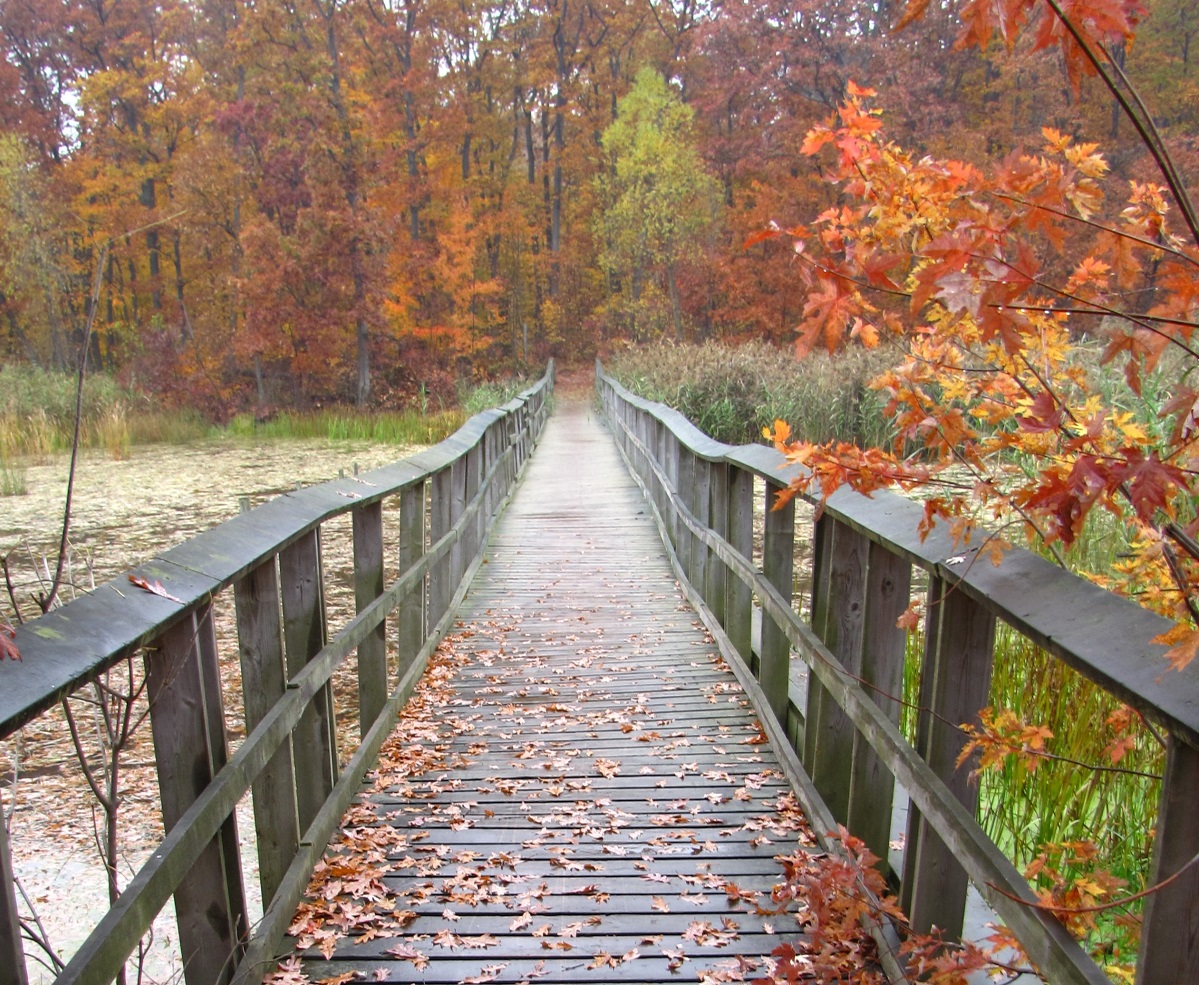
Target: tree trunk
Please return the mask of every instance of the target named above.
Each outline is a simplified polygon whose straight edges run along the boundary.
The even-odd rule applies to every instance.
[[[681,307],[675,269],[675,265],[671,263],[666,266],[666,274],[668,291],[675,331],[676,342],[683,342],[683,327]]]

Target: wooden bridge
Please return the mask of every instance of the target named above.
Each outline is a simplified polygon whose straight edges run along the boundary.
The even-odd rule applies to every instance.
[[[159,911],[174,898],[187,985],[259,981],[295,945],[309,980],[476,981],[748,980],[767,973],[766,955],[801,938],[794,918],[765,912],[787,855],[808,852],[841,822],[886,859],[897,785],[911,801],[903,864],[891,875],[914,927],[961,931],[967,883],[979,888],[1050,982],[1106,982],[1105,974],[1070,938],[974,821],[977,792],[954,767],[962,735],[944,723],[971,720],[986,701],[995,618],[1002,619],[1147,715],[1169,736],[1155,866],[1159,880],[1181,871],[1147,906],[1138,979],[1146,985],[1199,982],[1199,825],[1193,803],[1199,769],[1199,683],[1194,676],[1164,677],[1156,618],[1017,550],[998,567],[956,563],[962,549],[937,533],[922,543],[915,532],[920,508],[897,497],[836,494],[816,523],[811,626],[792,607],[794,510],[767,511],[756,549],[754,517],[787,479],[780,456],[763,446],[728,447],[707,439],[671,410],[636,399],[598,372],[599,408],[565,401],[549,416],[554,371],[508,405],[478,416],[440,446],[376,472],[287,495],[172,550],[134,574],[163,593],[124,591],[115,582],[17,631],[23,662],[0,664],[0,729],[9,734],[133,651],[144,651],[167,837],[57,980],[111,982]],[[907,744],[897,727],[904,640],[894,622],[908,604],[914,566],[928,572],[929,607],[917,743]],[[321,524],[346,511],[353,515],[356,617],[329,639],[322,597]],[[247,737],[229,756],[218,684],[212,599],[230,587],[235,598]],[[347,764],[337,755],[329,679],[356,652],[360,742]],[[0,978],[21,983],[26,973],[7,842],[0,837]],[[252,790],[264,916],[249,929],[233,808]],[[888,928],[874,927],[886,977],[901,977]],[[397,518],[395,581],[385,585],[384,524]]]

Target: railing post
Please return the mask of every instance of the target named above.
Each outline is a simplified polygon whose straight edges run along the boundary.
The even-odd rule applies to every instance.
[[[793,570],[795,507],[793,498],[784,506],[775,510],[776,497],[783,487],[767,480],[765,495],[765,524],[763,554],[763,575],[790,605],[793,598]],[[760,662],[758,677],[767,700],[779,722],[786,726],[789,701],[790,645],[788,637],[771,617],[763,615]]]
[[[234,592],[242,677],[243,700],[247,734],[253,731],[284,693],[286,685],[276,560],[273,555],[235,583]],[[283,743],[252,786],[259,867],[259,878],[264,906],[272,900],[298,849],[299,836],[291,744]]]
[[[753,562],[754,508],[754,476],[752,472],[731,466],[729,482],[728,509],[728,542],[748,562]],[[751,586],[734,573],[729,575],[726,585],[727,634],[746,668],[753,668],[752,640],[753,594]]]
[[[923,670],[921,707],[929,710],[921,718],[917,748],[930,767],[972,813],[977,809],[978,785],[970,781],[968,763],[959,768],[956,764],[966,740],[954,723],[977,721],[979,710],[988,703],[996,619],[955,586],[947,586],[942,579],[930,575],[930,615],[937,622],[936,634],[930,634],[931,648],[927,648]],[[914,931],[926,933],[935,925],[951,938],[961,937],[968,878],[950,849],[915,810],[910,810],[905,862],[904,897],[910,900],[906,907]]]
[[[460,454],[451,464],[449,469],[451,486],[449,529],[454,528],[463,517],[467,500],[467,462],[465,454]],[[469,544],[469,534],[465,531],[460,531],[459,535],[450,549],[449,578],[447,602],[454,594],[466,568],[466,560]]]
[[[166,631],[145,653],[147,688],[164,827],[168,833],[225,764],[228,759],[211,603]],[[231,814],[174,893],[181,956],[187,985],[215,985],[229,981],[248,935],[235,817]]]
[[[678,502],[695,516],[695,472],[696,460],[694,454],[676,438],[672,442],[677,454],[674,484]],[[692,562],[694,538],[682,515],[676,512],[675,535],[675,547],[681,568],[690,581],[693,572]]]
[[[356,507],[352,513],[356,613],[361,612],[384,592],[383,554],[383,524],[382,501]],[[377,628],[358,645],[359,734],[364,737],[387,701],[386,630],[385,620],[381,620]]]
[[[680,521],[676,504],[672,502],[670,489],[673,489],[676,498],[679,494],[679,482],[681,449],[678,441],[665,425],[661,425],[665,452],[662,462],[662,471],[666,477],[668,488],[663,490],[664,510],[663,514],[676,554],[680,549]]]
[[[690,509],[700,525],[709,529],[711,525],[711,507],[712,463],[693,454],[693,473],[691,485]],[[688,578],[707,602],[707,576],[709,565],[709,549],[706,543],[698,537],[691,537],[691,563]]]
[[[279,553],[286,662],[289,679],[299,674],[325,643],[325,619],[318,529],[313,529]],[[334,712],[331,689],[328,682],[314,697],[295,728],[292,739],[296,778],[297,807],[301,837],[315,818],[332,790],[338,770]]]
[[[0,965],[0,980],[11,982],[15,985],[26,985],[28,979],[22,944],[19,913],[16,901],[15,886],[7,828],[0,816],[0,895]]]
[[[897,727],[900,721],[907,632],[897,626],[897,621],[910,602],[911,563],[871,541],[867,563],[864,628],[860,674],[872,699]],[[855,731],[847,826],[880,860],[880,870],[887,873],[894,786],[894,777],[866,740]]]
[[[822,556],[822,565],[827,560],[827,590],[822,638],[829,649],[851,675],[861,675],[868,542],[864,536],[843,523],[832,521],[831,553]],[[807,771],[838,823],[846,823],[849,811],[850,785],[856,731],[848,715],[836,702],[825,688],[810,688],[805,721],[805,751],[809,752]]]
[[[1145,906],[1136,981],[1138,985],[1156,985],[1160,983],[1190,983],[1199,981],[1199,868],[1192,864],[1187,871],[1149,896]],[[1168,739],[1156,830],[1152,884],[1163,883],[1199,855],[1199,813],[1195,808],[1196,792],[1199,788],[1199,751],[1171,735]]]
[[[470,506],[478,494],[485,475],[485,457],[486,433],[468,450],[466,457],[465,496],[465,506]],[[469,529],[465,554],[467,567],[476,555],[481,546],[488,519],[488,512],[480,503]]]
[[[713,532],[724,540],[729,541],[729,499],[730,467],[723,463],[708,463],[710,487],[710,525]],[[703,587],[704,596],[715,618],[722,627],[727,629],[728,623],[727,595],[728,571],[725,563],[704,546],[707,559],[706,583]]]
[[[401,576],[420,560],[425,552],[426,538],[426,482],[422,480],[403,489],[400,494],[400,524],[398,550],[398,570]],[[399,603],[397,613],[398,676],[402,677],[422,647],[425,639],[425,606],[427,594],[427,575],[418,581]]]
[[[817,637],[824,641],[830,613],[832,543],[836,521],[827,513],[822,512],[813,525],[812,539],[813,553],[810,613],[812,630]],[[816,675],[809,672],[806,708],[804,714],[804,743],[801,756],[804,767],[811,774],[816,753],[818,707],[826,700],[825,690]]]
[[[452,528],[453,475],[451,466],[447,465],[430,478],[430,510],[429,543],[430,548]],[[428,614],[427,628],[430,633],[446,612],[453,590],[451,586],[452,550],[431,566],[429,579]]]

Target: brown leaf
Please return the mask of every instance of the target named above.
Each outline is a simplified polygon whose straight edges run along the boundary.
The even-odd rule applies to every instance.
[[[183,600],[169,593],[162,585],[160,581],[149,582],[145,579],[135,575],[130,574],[127,579],[134,585],[143,590],[183,605]]]
[[[490,965],[483,967],[479,975],[467,977],[462,980],[464,985],[483,985],[487,983],[495,981],[506,967],[508,962]]]

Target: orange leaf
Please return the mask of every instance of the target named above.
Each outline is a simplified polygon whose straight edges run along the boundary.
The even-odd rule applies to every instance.
[[[135,575],[130,574],[127,579],[134,585],[148,592],[183,605],[183,600],[169,593],[162,585],[160,581],[149,582],[145,579]]]

